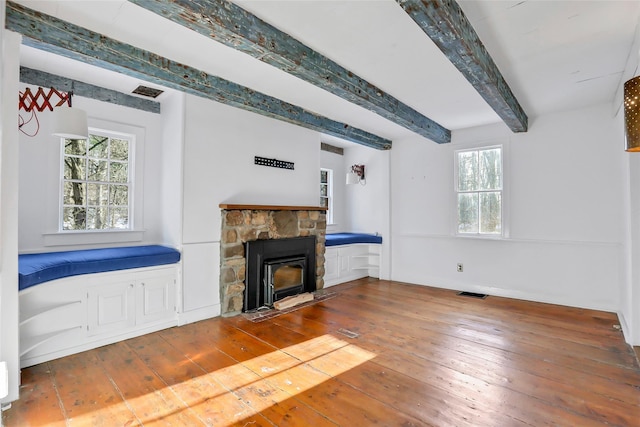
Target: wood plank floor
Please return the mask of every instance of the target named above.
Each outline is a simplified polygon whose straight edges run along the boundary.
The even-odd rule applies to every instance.
[[[336,296],[257,323],[244,316],[212,319],[143,336],[24,369],[20,400],[3,414],[5,426],[253,426],[501,426],[640,426],[640,368],[632,348],[625,344],[621,333],[615,329],[615,314],[493,297],[478,299],[458,296],[453,291],[368,279],[335,286]]]

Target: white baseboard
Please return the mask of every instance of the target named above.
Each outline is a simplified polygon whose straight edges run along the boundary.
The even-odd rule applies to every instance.
[[[217,304],[209,306],[190,311],[179,313],[178,318],[178,322],[179,326],[180,326],[215,317],[219,317],[221,314],[221,304]]]

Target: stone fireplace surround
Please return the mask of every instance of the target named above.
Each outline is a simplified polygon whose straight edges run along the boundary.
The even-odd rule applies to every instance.
[[[324,263],[326,224],[326,209],[321,207],[220,204],[222,211],[220,266],[220,285],[223,316],[230,316],[238,314],[242,311],[244,296],[246,274],[245,243],[249,241],[265,239],[278,239],[316,235],[316,289],[323,289]]]

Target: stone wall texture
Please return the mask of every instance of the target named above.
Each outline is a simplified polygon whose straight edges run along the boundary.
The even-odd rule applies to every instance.
[[[220,287],[221,291],[222,311],[222,316],[229,316],[239,314],[242,310],[244,298],[246,268],[244,243],[248,241],[267,239],[276,239],[316,235],[316,289],[322,289],[324,285],[325,242],[326,226],[326,215],[324,211],[310,210],[222,210],[222,217]]]

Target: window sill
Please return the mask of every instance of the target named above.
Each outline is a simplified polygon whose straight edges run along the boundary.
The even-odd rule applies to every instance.
[[[456,237],[468,239],[490,240],[507,240],[509,236],[503,235],[493,235],[485,234],[487,235],[479,234],[467,234],[457,233],[453,236]]]
[[[118,243],[133,242],[139,242],[143,240],[144,230],[128,230],[116,231],[111,230],[107,231],[74,231],[50,233],[43,234],[44,242],[44,246],[55,246],[76,245],[99,244]]]

